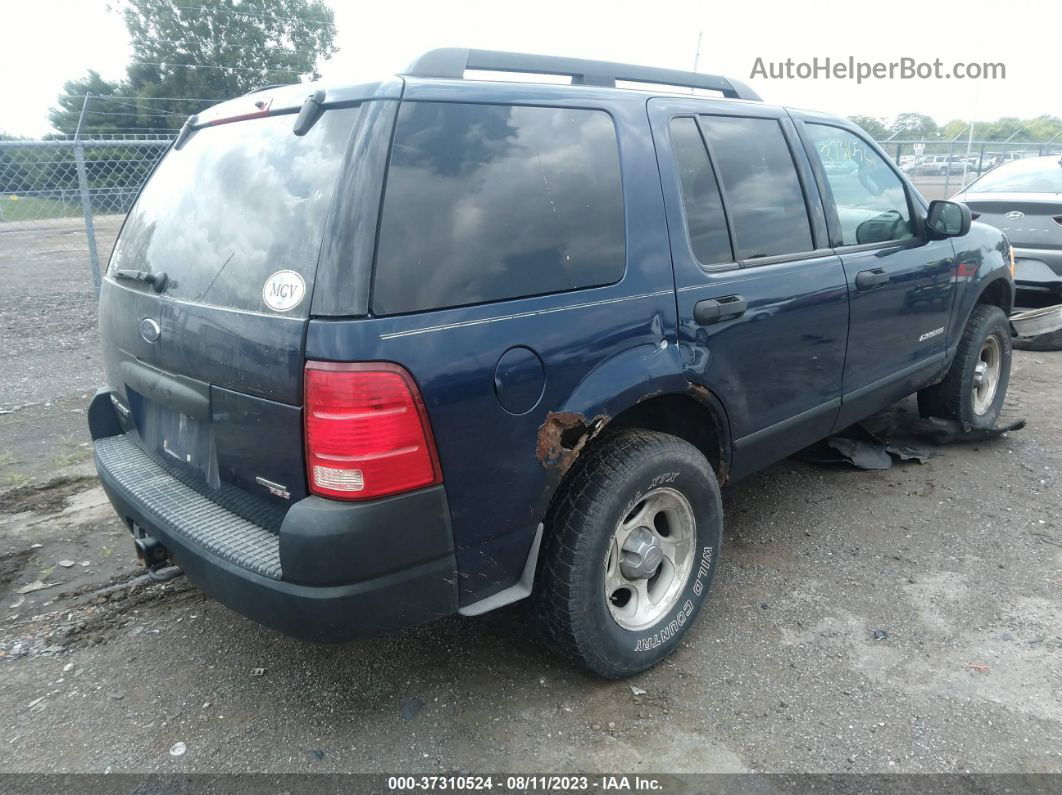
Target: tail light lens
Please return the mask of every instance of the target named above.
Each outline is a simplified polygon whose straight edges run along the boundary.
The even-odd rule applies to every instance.
[[[417,386],[407,371],[397,365],[386,363],[348,363],[308,362],[305,371],[305,435],[308,479],[311,493],[323,496],[351,500],[370,499],[441,483],[441,473],[427,416]]]
[[[971,212],[971,220],[976,220],[982,215],[978,212]]]

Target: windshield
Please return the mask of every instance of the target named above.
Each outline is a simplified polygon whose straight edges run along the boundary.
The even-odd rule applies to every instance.
[[[968,192],[974,193],[983,192],[988,193],[1011,192],[1044,193],[1062,193],[1062,160],[1054,157],[1048,158],[1033,158],[1011,162],[1000,166],[969,186]]]
[[[168,278],[165,296],[220,307],[306,317],[312,288],[326,215],[357,111],[350,108],[327,111],[304,137],[292,134],[293,115],[266,117],[198,129],[180,150],[170,150],[134,205],[114,249],[109,272],[128,271],[165,272]],[[132,289],[151,289],[144,282],[122,281]]]

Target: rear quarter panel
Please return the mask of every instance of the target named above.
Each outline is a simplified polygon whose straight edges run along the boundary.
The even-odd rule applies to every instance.
[[[472,603],[513,584],[519,575],[548,502],[565,468],[548,437],[558,412],[581,415],[588,424],[638,400],[640,390],[669,389],[681,380],[675,340],[674,286],[658,174],[643,98],[603,89],[410,80],[404,100],[487,102],[595,108],[607,111],[614,121],[619,144],[626,226],[626,271],[621,281],[611,285],[563,293],[399,316],[310,321],[306,345],[306,358],[341,361],[381,360],[399,363],[411,372],[423,395],[439,453],[455,537],[461,605]],[[512,414],[499,403],[495,386],[496,368],[504,352],[519,346],[532,349],[541,361],[546,378],[537,403],[523,414]]]

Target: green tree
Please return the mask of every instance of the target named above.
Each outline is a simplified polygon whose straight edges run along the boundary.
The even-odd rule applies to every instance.
[[[1023,134],[1025,125],[1023,121],[1015,117],[1003,117],[993,122],[981,127],[974,133],[985,140],[1000,141],[1007,140],[1014,136],[1012,140],[1028,140],[1028,136]]]
[[[73,134],[77,129],[86,95],[108,98],[102,100],[90,99],[85,109],[83,131],[92,134],[121,132],[128,128],[137,126],[137,107],[127,101],[131,92],[126,84],[107,81],[94,71],[89,69],[86,77],[68,81],[63,86],[63,92],[58,99],[57,107],[52,108],[49,113],[49,120],[54,128],[63,134]]]
[[[1030,140],[1039,141],[1047,141],[1057,136],[1055,140],[1062,138],[1062,118],[1051,116],[1047,114],[1025,121],[1025,129]]]
[[[938,127],[935,121],[927,115],[915,113],[902,113],[897,116],[891,127],[890,132],[902,139],[935,139],[938,134]]]
[[[959,119],[953,119],[946,123],[939,131],[941,139],[948,141],[955,139],[968,133],[969,126],[969,122]],[[980,134],[979,130],[975,128],[974,134],[976,136]]]
[[[878,141],[884,141],[889,135],[889,131],[883,119],[874,117],[859,115],[849,116],[849,120],[853,122],[859,126],[874,139]]]
[[[67,134],[74,131],[85,92],[104,98],[90,100],[83,133],[109,132],[121,128],[130,132],[174,132],[188,115],[207,104],[237,96],[264,85],[297,83],[303,78],[318,79],[318,66],[336,52],[334,13],[319,0],[117,0],[129,34],[133,54],[126,80],[119,84],[109,83],[90,71],[87,79],[71,81],[50,117],[55,128]]]

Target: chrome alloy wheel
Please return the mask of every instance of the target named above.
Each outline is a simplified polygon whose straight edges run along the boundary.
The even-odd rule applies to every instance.
[[[974,371],[972,384],[973,398],[973,408],[976,415],[984,415],[990,408],[994,400],[1000,379],[1002,356],[1001,347],[997,337],[993,335],[984,340]]]
[[[618,525],[614,532],[605,562],[605,594],[611,614],[618,625],[627,630],[639,630],[653,625],[677,604],[693,567],[696,547],[696,523],[690,502],[679,492],[666,486],[650,490]]]

